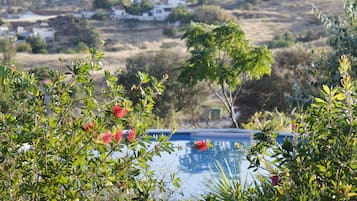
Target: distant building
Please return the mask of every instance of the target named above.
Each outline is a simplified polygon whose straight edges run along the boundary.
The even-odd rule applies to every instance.
[[[33,33],[34,35],[39,37],[46,41],[47,42],[52,42],[54,40],[55,36],[55,29],[50,27],[33,27]]]
[[[114,17],[114,18],[121,19],[135,19],[143,21],[164,21],[171,13],[174,8],[181,5],[186,5],[186,0],[167,0],[166,4],[161,4],[159,0],[151,0],[150,2],[154,3],[153,9],[152,9],[148,12],[143,13],[140,15],[132,15],[127,13],[124,7],[120,6],[121,5],[113,6],[112,9]],[[141,0],[132,0],[132,3],[140,3],[143,1]]]
[[[112,10],[114,15],[115,15],[116,18],[125,18],[123,17],[127,16],[127,14],[125,8],[120,5],[115,5],[117,6],[112,6]]]

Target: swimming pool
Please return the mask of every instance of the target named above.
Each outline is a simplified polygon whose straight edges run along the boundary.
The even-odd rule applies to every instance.
[[[209,180],[213,179],[218,173],[216,166],[217,161],[224,166],[227,163],[240,177],[242,183],[246,181],[250,182],[251,178],[249,175],[253,172],[248,169],[249,164],[243,152],[236,148],[236,143],[246,146],[251,145],[251,135],[258,131],[251,131],[239,129],[196,129],[194,130],[179,130],[171,137],[170,142],[181,148],[170,155],[166,153],[159,157],[154,158],[152,166],[161,176],[168,175],[171,173],[177,173],[177,175],[181,180],[181,186],[174,197],[178,200],[191,197],[208,191],[207,186],[204,184]],[[194,141],[209,140],[212,145],[213,146],[204,151],[200,151],[194,148]],[[170,134],[171,130],[149,130],[150,134],[154,135],[162,133],[165,134]],[[280,140],[289,135],[288,133],[279,135]]]

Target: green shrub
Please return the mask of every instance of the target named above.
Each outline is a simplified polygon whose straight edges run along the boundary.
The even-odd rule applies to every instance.
[[[92,72],[101,69],[100,63],[103,56],[100,52],[93,50],[88,58],[74,60],[72,64],[67,66],[66,74],[55,71],[49,71],[47,79],[39,81],[35,75],[25,72],[21,73],[11,70],[5,66],[0,66],[0,88],[1,94],[6,94],[7,101],[1,101],[4,96],[0,96],[0,198],[7,200],[154,200],[160,193],[168,189],[164,181],[155,177],[154,171],[149,167],[149,162],[163,151],[171,152],[174,148],[165,136],[154,138],[145,132],[152,118],[151,111],[154,105],[152,97],[156,93],[160,93],[163,88],[162,82],[142,73],[137,74],[141,79],[138,89],[142,100],[135,104],[125,96],[124,87],[116,84],[116,77],[105,71],[105,87],[99,89],[91,76]]]
[[[283,113],[282,113],[277,110],[273,112],[266,111],[262,112],[258,112],[256,113],[252,116],[247,124],[243,124],[243,128],[250,130],[263,130],[282,131],[286,131],[290,132],[291,130],[291,125],[292,119]]]
[[[171,23],[178,21],[183,24],[187,24],[191,22],[194,18],[193,14],[185,7],[179,6],[175,8],[174,8],[170,14],[167,19],[168,22],[173,22]]]
[[[28,43],[31,45],[32,53],[47,53],[47,44],[44,40],[37,36],[31,36],[27,38],[26,41]]]
[[[202,22],[208,24],[218,24],[224,22],[232,21],[236,21],[235,17],[232,15],[231,15],[226,11],[220,7],[219,6],[211,5],[205,5],[196,8],[193,13],[194,19],[194,21],[198,22]]]
[[[350,64],[347,58],[343,56],[340,61],[340,73],[341,79],[339,83],[334,87],[323,86],[320,98],[316,98],[310,109],[304,114],[296,120],[294,124],[293,139],[285,139],[282,144],[277,143],[276,138],[277,134],[267,131],[255,134],[256,145],[250,148],[247,158],[251,162],[251,166],[257,168],[274,169],[274,174],[280,177],[280,182],[273,189],[274,194],[262,194],[261,197],[272,200],[355,200],[357,196],[357,176],[356,172],[357,164],[357,112],[356,81],[352,80],[348,72],[350,70]],[[271,192],[271,187],[263,188],[263,192]],[[265,158],[267,155],[272,156],[271,161]]]
[[[16,51],[19,52],[32,52],[32,49],[30,44],[28,43],[23,43],[16,45]]]
[[[175,27],[170,26],[168,27],[164,27],[163,30],[163,35],[174,38],[175,37],[177,36],[177,28]]]
[[[273,40],[268,43],[268,47],[270,48],[274,48],[289,47],[295,44],[295,40],[296,40],[294,36],[290,33],[288,32],[283,33],[285,34],[279,35],[274,36]]]

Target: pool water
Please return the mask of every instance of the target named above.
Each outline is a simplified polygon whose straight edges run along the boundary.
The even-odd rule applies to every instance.
[[[248,170],[249,163],[246,159],[244,152],[236,148],[236,142],[247,147],[251,144],[251,137],[254,131],[238,130],[220,130],[210,130],[178,131],[171,137],[170,142],[181,148],[171,154],[166,153],[161,156],[154,159],[152,166],[162,177],[170,175],[170,173],[177,173],[177,175],[181,181],[181,187],[177,190],[177,194],[174,198],[178,200],[187,199],[209,191],[207,185],[208,181],[213,179],[218,176],[217,162],[221,164],[225,168],[227,163],[232,170],[239,176],[242,183],[251,181],[252,170]],[[193,146],[195,141],[199,141],[200,140],[209,140],[213,146],[205,151],[198,151]]]

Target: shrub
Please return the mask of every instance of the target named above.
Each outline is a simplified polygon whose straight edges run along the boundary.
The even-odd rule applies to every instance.
[[[165,50],[165,51],[142,54],[137,55],[128,59],[127,60],[127,71],[119,76],[118,82],[123,85],[129,90],[132,85],[138,85],[138,77],[135,75],[137,71],[145,72],[154,77],[158,78],[167,77],[168,81],[164,83],[165,89],[164,93],[154,98],[157,104],[153,111],[157,116],[167,121],[166,123],[170,124],[173,122],[168,122],[170,119],[170,114],[181,111],[190,111],[199,107],[201,102],[208,96],[208,89],[201,83],[197,86],[194,87],[186,86],[178,81],[178,76],[180,72],[179,66],[180,68],[184,61],[185,57],[172,51]],[[133,99],[137,98],[130,94]],[[136,87],[131,89],[135,91]]]
[[[205,5],[196,8],[193,13],[194,19],[194,21],[201,22],[208,24],[218,24],[223,22],[232,21],[236,21],[235,17],[232,15],[231,15],[223,9],[218,6],[210,5]]]
[[[187,24],[191,22],[194,18],[193,14],[185,7],[179,6],[175,8],[174,8],[170,14],[167,19],[168,22],[173,22],[171,23],[178,21],[183,24]]]
[[[28,43],[31,45],[32,53],[47,53],[47,44],[44,40],[37,36],[31,36],[27,38],[26,41]]]
[[[142,78],[138,88],[141,93],[141,100],[134,105],[124,94],[123,87],[116,84],[116,77],[105,72],[106,86],[101,89],[97,88],[90,74],[95,70],[100,70],[100,62],[104,55],[92,49],[91,55],[86,59],[77,59],[73,61],[72,65],[68,65],[66,75],[56,71],[50,71],[47,79],[39,82],[33,74],[15,72],[4,66],[0,68],[0,82],[0,89],[2,94],[6,93],[8,100],[4,103],[9,109],[4,113],[1,106],[0,119],[0,198],[11,200],[154,200],[154,196],[167,189],[164,181],[157,179],[148,164],[154,156],[159,155],[162,150],[170,152],[174,149],[164,136],[156,138],[147,135],[145,131],[152,116],[151,110],[154,104],[152,96],[162,90],[162,82],[143,74],[138,75]]]
[[[164,27],[163,30],[163,35],[174,38],[175,37],[177,36],[177,28],[175,27],[169,26],[171,27]]]
[[[23,43],[16,45],[16,51],[19,52],[32,52],[32,49],[30,44],[28,43]]]
[[[357,112],[356,81],[352,80],[348,72],[350,69],[350,64],[347,58],[343,56],[340,61],[340,71],[341,79],[337,86],[333,87],[323,86],[320,98],[316,98],[310,109],[304,114],[296,120],[294,124],[293,139],[286,138],[282,144],[277,143],[276,138],[277,135],[268,131],[255,134],[254,138],[257,142],[255,146],[251,147],[247,158],[251,162],[251,167],[275,169],[274,174],[281,178],[274,188],[263,186],[263,193],[261,197],[272,200],[354,200],[357,196],[357,175],[355,171],[357,167],[357,117]],[[271,155],[272,159],[268,161],[263,158],[267,155]],[[269,195],[264,192],[270,192]]]
[[[273,40],[268,43],[268,47],[270,48],[274,48],[289,47],[295,44],[295,40],[296,40],[294,36],[290,33],[288,32],[283,33],[285,34],[279,35],[274,36]]]

